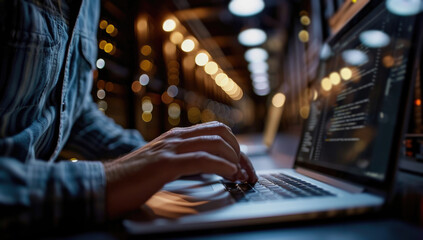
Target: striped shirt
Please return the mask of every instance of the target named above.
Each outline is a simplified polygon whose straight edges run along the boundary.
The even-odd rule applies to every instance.
[[[145,143],[138,131],[124,130],[98,110],[90,95],[93,80],[92,73],[97,53],[96,31],[99,15],[99,0],[70,1],[66,0],[26,0],[12,1],[0,1],[0,169],[0,230],[16,226],[58,226],[72,222],[72,227],[101,222],[105,219],[105,175],[103,165],[100,160],[114,158],[129,152]],[[64,148],[76,152],[87,160],[75,162],[57,160],[59,154]],[[78,5],[74,8],[70,7],[70,2]]]

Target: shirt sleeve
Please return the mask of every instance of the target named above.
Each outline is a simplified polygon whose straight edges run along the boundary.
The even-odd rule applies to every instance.
[[[13,158],[2,156],[0,160],[0,228],[9,232],[16,233],[23,227],[47,230],[50,227],[72,226],[78,228],[103,222],[105,219],[105,186],[106,184],[103,166],[102,162],[91,162],[83,161],[75,162],[64,161],[56,163],[33,159],[30,159],[25,163]]]
[[[143,138],[137,130],[124,129],[100,111],[89,95],[85,100],[84,108],[74,124],[65,148],[82,156],[86,159],[112,159],[128,153],[142,146],[146,143]]]

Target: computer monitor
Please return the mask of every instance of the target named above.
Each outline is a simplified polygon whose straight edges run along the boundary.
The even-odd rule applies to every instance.
[[[420,38],[421,16],[417,14],[402,16],[389,10],[387,4],[369,3],[374,4],[375,8],[367,8],[356,16],[334,37],[326,43],[319,68],[317,77],[312,88],[314,92],[310,106],[309,118],[305,122],[302,139],[297,154],[296,165],[323,171],[331,175],[347,178],[376,186],[389,182],[395,168],[398,152],[393,153],[389,150],[401,143],[403,128],[403,116],[406,112],[406,99],[405,95],[409,94],[410,84],[418,46],[422,43],[415,40]]]

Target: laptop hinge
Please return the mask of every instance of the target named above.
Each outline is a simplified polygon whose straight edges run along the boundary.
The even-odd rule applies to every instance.
[[[339,180],[329,176],[323,175],[319,173],[302,168],[298,167],[298,168],[294,169],[299,173],[309,177],[320,181],[333,186],[336,187],[340,188],[348,192],[355,193],[360,193],[364,191],[364,188],[344,181]]]

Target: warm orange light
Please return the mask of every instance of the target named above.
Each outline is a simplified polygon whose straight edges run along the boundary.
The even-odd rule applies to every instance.
[[[201,112],[199,108],[196,107],[192,107],[188,109],[188,119],[190,123],[195,124],[201,121]]]
[[[99,43],[99,48],[103,50],[105,46],[107,43],[107,41],[103,40],[102,39]]]
[[[416,107],[417,106],[421,106],[421,99],[416,99],[415,102]]]
[[[282,93],[278,93],[273,96],[272,101],[273,106],[277,107],[278,108],[282,107],[284,105],[286,98],[286,96]]]
[[[108,24],[109,23],[105,20],[101,20],[99,24],[99,28],[102,29],[106,29],[106,28]]]
[[[149,45],[145,45],[141,48],[140,52],[145,56],[147,56],[151,54],[152,50],[152,49]]]
[[[332,72],[329,76],[329,78],[331,82],[333,85],[337,85],[341,82],[341,78],[339,74],[336,72]]]
[[[153,66],[154,65],[150,62],[152,61],[147,60],[143,60],[142,62],[141,60],[140,67],[141,69],[147,72],[151,70]]]
[[[305,30],[301,30],[298,35],[299,40],[302,42],[308,42],[309,40],[309,33]]]
[[[111,82],[107,82],[105,86],[105,90],[109,92],[112,92],[114,88],[114,84]]]
[[[103,80],[98,80],[97,84],[97,88],[102,89],[104,89],[105,85],[105,81]]]
[[[327,78],[322,79],[321,84],[322,88],[326,91],[330,91],[332,88],[332,84],[330,79],[326,77]]]
[[[131,86],[132,91],[135,93],[137,93],[141,91],[142,87],[142,86],[139,81],[134,81]]]
[[[177,31],[173,32],[172,32],[170,36],[170,41],[175,44],[180,44],[183,40],[184,37],[183,34]]]
[[[166,104],[170,104],[173,100],[173,98],[168,95],[166,91],[162,94],[161,98],[162,102]]]
[[[104,51],[107,53],[110,53],[113,49],[114,48],[112,44],[111,43],[107,43],[104,47]]]
[[[109,24],[106,29],[106,32],[109,34],[113,33],[113,32],[115,29],[114,25],[110,24]]]
[[[152,119],[152,113],[150,112],[143,112],[142,114],[142,118],[144,122],[150,122]]]
[[[118,33],[118,29],[116,27],[113,32],[109,34],[113,37],[116,37]]]

